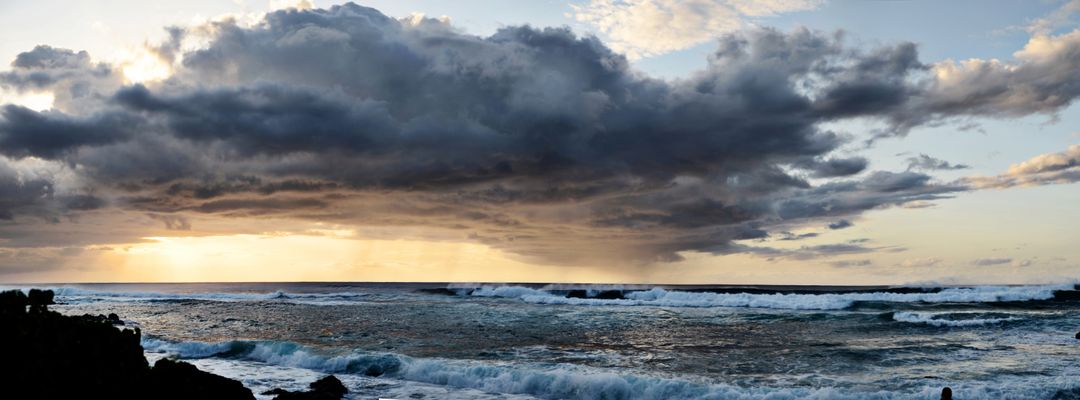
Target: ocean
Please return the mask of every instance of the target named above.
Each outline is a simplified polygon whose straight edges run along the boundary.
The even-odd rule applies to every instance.
[[[49,308],[68,315],[116,313],[143,332],[143,346],[149,360],[174,356],[214,373],[241,381],[257,394],[276,387],[299,391],[324,374],[335,374],[349,387],[351,399],[939,399],[942,387],[951,386],[956,399],[1080,399],[1080,341],[1074,337],[1080,328],[1080,293],[1074,285],[945,287],[860,287],[672,286],[524,284],[231,283],[227,284],[55,284],[5,287],[54,289],[59,304]]]

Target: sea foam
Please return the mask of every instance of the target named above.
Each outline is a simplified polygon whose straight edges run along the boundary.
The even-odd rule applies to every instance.
[[[800,399],[881,399],[937,398],[943,384],[953,385],[954,391],[972,399],[1023,398],[1047,398],[1060,391],[1071,390],[1073,383],[1069,378],[1020,377],[996,384],[971,384],[928,379],[921,385],[910,386],[906,391],[877,391],[865,388],[815,387],[772,387],[756,384],[749,387],[723,383],[706,383],[687,380],[624,374],[589,367],[563,364],[517,364],[429,358],[417,358],[391,353],[354,352],[336,355],[324,355],[313,349],[289,342],[257,341],[233,341],[217,343],[191,342],[174,342],[152,338],[143,338],[143,346],[148,352],[167,353],[189,359],[210,358],[317,371],[325,373],[377,376],[383,379],[482,391],[488,393],[524,395],[545,399],[608,399],[613,400],[704,399],[760,399],[777,400]],[[473,398],[467,395],[446,398]]]
[[[750,293],[722,293],[678,291],[655,288],[649,290],[625,292],[622,299],[604,299],[568,297],[562,294],[519,286],[480,287],[467,293],[473,296],[515,298],[534,304],[552,304],[614,306],[713,307],[742,307],[805,310],[838,310],[852,307],[857,302],[936,303],[979,303],[1042,300],[1052,299],[1057,291],[1075,289],[1072,284],[1062,285],[1025,286],[982,286],[959,288],[945,288],[935,292],[895,293],[891,292],[803,294],[777,293],[772,294]],[[465,293],[461,288],[458,293]]]
[[[893,320],[901,322],[916,323],[942,327],[967,327],[989,325],[1021,320],[1021,318],[1013,317],[1001,317],[979,318],[980,313],[957,313],[945,312],[941,313],[921,312],[893,312]]]
[[[336,356],[322,355],[312,349],[288,342],[254,341],[234,341],[218,343],[188,342],[173,342],[146,337],[142,344],[148,352],[170,353],[183,358],[227,357],[234,360],[264,363],[274,365],[315,370],[327,373],[364,375],[475,390],[491,393],[522,394],[548,399],[744,399],[846,399],[867,398],[865,393],[858,395],[845,395],[832,388],[746,388],[724,384],[702,384],[685,380],[617,374],[585,367],[561,364],[537,366],[529,366],[427,358],[415,358],[399,354],[355,352]],[[880,392],[870,398],[886,398],[887,393]]]

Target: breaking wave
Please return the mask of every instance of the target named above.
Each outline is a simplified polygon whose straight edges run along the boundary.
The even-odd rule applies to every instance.
[[[893,312],[892,317],[894,321],[924,324],[941,327],[965,327],[989,325],[1021,320],[1021,318],[1013,317],[988,317],[982,313],[940,313],[918,312]]]
[[[279,366],[309,369],[327,373],[363,375],[466,389],[474,389],[490,393],[521,394],[548,399],[784,399],[810,398],[849,399],[866,398],[867,393],[847,395],[834,388],[746,388],[723,384],[704,384],[681,380],[618,374],[582,367],[561,364],[531,367],[457,360],[415,358],[394,353],[367,353],[357,352],[334,356],[322,355],[313,350],[291,342],[253,341],[232,341],[217,343],[191,342],[172,342],[156,339],[143,339],[143,346],[148,352],[168,353],[184,358],[206,358],[211,357],[263,363]],[[891,398],[888,392],[875,392],[871,398]]]
[[[519,286],[482,287],[474,289],[456,289],[459,294],[483,297],[517,298],[527,303],[546,304],[629,306],[701,307],[741,307],[804,310],[837,310],[849,308],[860,302],[929,303],[973,303],[1016,302],[1054,299],[1057,292],[1074,290],[1074,284],[1062,285],[1024,286],[981,286],[910,292],[868,292],[811,294],[799,293],[724,293],[680,291],[655,288],[648,290],[622,292],[620,298],[571,297],[562,293]]]
[[[363,375],[420,384],[429,384],[461,389],[472,389],[490,393],[526,395],[546,399],[604,399],[619,400],[642,399],[763,399],[778,400],[801,399],[879,399],[938,398],[943,381],[929,380],[922,386],[915,386],[904,392],[870,391],[866,388],[820,387],[791,387],[781,388],[761,386],[745,387],[722,383],[704,383],[685,380],[613,373],[593,368],[563,364],[516,364],[430,358],[416,358],[394,353],[353,352],[339,355],[327,355],[292,342],[258,341],[230,341],[217,343],[195,342],[175,342],[145,337],[142,343],[147,352],[168,354],[187,359],[209,358],[260,363],[281,367],[301,368],[326,373]],[[1046,398],[1070,389],[1074,383],[1067,377],[1004,382],[999,385],[970,385],[962,383],[951,383],[956,390],[973,399],[1016,398]]]

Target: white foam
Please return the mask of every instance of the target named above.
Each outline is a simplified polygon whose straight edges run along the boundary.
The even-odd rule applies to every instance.
[[[904,293],[881,292],[830,294],[782,294],[722,293],[671,291],[659,288],[643,291],[627,292],[622,299],[571,298],[546,291],[517,286],[482,287],[471,292],[472,296],[518,298],[527,303],[542,304],[689,307],[743,307],[806,310],[835,310],[849,308],[856,302],[939,303],[973,303],[1040,300],[1052,299],[1056,290],[1073,290],[1073,284],[1063,285],[1025,286],[981,286],[965,288],[946,288],[936,292]]]
[[[143,345],[151,352],[172,349],[183,358],[202,358],[213,349],[251,349],[230,359],[203,359],[222,365],[212,372],[239,379],[245,376],[233,376],[252,366],[242,364],[252,362],[276,368],[299,368],[340,375],[352,388],[359,384],[360,375],[370,368],[379,368],[387,373],[377,380],[406,383],[393,387],[392,394],[407,395],[425,386],[430,394],[431,384],[455,389],[438,398],[477,398],[479,393],[499,393],[548,399],[762,399],[776,400],[795,399],[882,399],[938,398],[941,386],[951,385],[955,392],[968,399],[1027,398],[1048,398],[1058,390],[1074,386],[1070,377],[1046,377],[1028,376],[1004,377],[1002,381],[984,382],[945,382],[929,378],[922,386],[897,383],[904,391],[868,390],[865,385],[858,384],[853,387],[770,387],[758,384],[746,387],[723,383],[708,384],[681,379],[673,379],[614,373],[610,370],[563,364],[529,365],[410,357],[398,354],[354,352],[335,356],[322,355],[315,351],[292,343],[266,342],[228,342],[215,344],[196,342],[175,343],[153,339],[144,339]],[[275,383],[280,386],[288,375],[287,371],[280,371]],[[259,375],[247,372],[245,383],[250,385]],[[296,379],[311,379],[310,374],[298,373]],[[238,367],[228,367],[230,361]],[[840,380],[836,385],[846,385]]]
[[[373,368],[387,372],[383,377],[400,380],[494,393],[518,394],[553,399],[729,399],[861,398],[858,396],[845,396],[832,389],[794,389],[742,388],[724,384],[704,385],[682,380],[623,375],[584,367],[565,365],[551,365],[534,368],[460,360],[422,359],[395,354],[356,353],[334,356],[320,355],[309,349],[290,343],[266,342],[228,342],[215,344],[195,342],[175,343],[153,339],[145,339],[143,345],[149,351],[173,352],[183,358],[203,358],[215,350],[227,350],[250,345],[250,351],[237,357],[238,361],[253,361],[279,366],[301,368],[336,374],[353,373],[361,374]]]
[[[944,313],[916,312],[893,312],[893,320],[901,322],[918,323],[941,327],[945,326],[952,327],[964,327],[988,325],[1011,321],[1016,321],[1022,319],[1015,317],[993,318],[966,318],[966,317],[979,315],[978,313]],[[950,316],[956,316],[965,317],[960,319],[943,319]]]

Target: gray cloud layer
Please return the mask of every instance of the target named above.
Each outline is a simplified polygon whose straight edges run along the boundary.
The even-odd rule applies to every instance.
[[[57,110],[39,112],[9,104],[0,109],[0,153],[12,161],[34,156],[70,166],[84,192],[66,197],[51,212],[66,215],[109,206],[142,213],[174,230],[193,229],[183,214],[231,217],[283,217],[361,225],[420,226],[467,236],[521,255],[558,263],[593,259],[645,261],[677,260],[682,250],[721,253],[748,251],[732,241],[767,237],[773,226],[838,221],[870,209],[945,198],[971,187],[938,182],[920,172],[866,171],[868,160],[832,154],[851,139],[817,127],[820,123],[858,116],[888,121],[894,134],[942,118],[998,113],[1013,115],[1056,111],[1075,99],[1076,44],[1071,35],[1059,39],[1069,48],[1023,58],[1023,64],[1007,71],[965,69],[935,81],[927,72],[945,68],[919,62],[915,45],[904,43],[865,51],[844,46],[842,34],[762,29],[722,38],[705,69],[673,83],[645,77],[593,37],[577,37],[566,29],[507,27],[486,38],[467,35],[440,21],[402,22],[365,7],[349,4],[324,10],[277,11],[252,28],[225,21],[189,31],[172,28],[172,41],[156,49],[165,60],[178,60],[172,78],[160,84],[124,86],[115,67],[91,63],[88,54],[42,46],[21,55],[0,78],[0,84],[13,89],[57,91]],[[0,169],[0,217],[18,220],[50,196],[53,183],[8,179]],[[212,34],[207,47],[182,54],[178,42],[197,32]],[[16,221],[0,227],[0,234],[18,243]],[[814,253],[858,254],[858,248],[813,248]],[[1023,96],[996,88],[1021,85]],[[1055,100],[1027,101],[1041,93]]]

